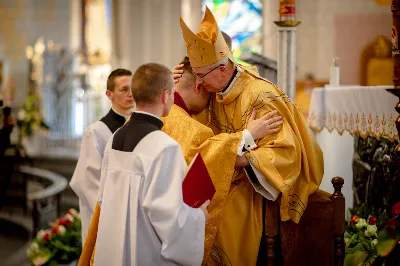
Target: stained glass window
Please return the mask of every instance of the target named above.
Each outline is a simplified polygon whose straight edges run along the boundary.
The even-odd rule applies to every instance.
[[[244,53],[251,52],[262,54],[262,30],[263,20],[262,9],[263,7],[262,0],[203,0],[204,5],[210,8],[214,15],[222,31],[226,32],[232,39],[233,56],[238,62],[243,63],[239,59],[240,55]]]

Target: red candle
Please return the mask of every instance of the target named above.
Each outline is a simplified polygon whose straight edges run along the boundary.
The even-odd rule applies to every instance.
[[[295,20],[295,1],[297,0],[280,0],[280,6],[279,10],[280,18],[281,21],[294,20]]]

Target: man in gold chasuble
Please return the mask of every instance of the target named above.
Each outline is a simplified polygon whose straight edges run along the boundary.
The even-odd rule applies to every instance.
[[[245,155],[250,165],[235,171],[225,204],[211,255],[212,259],[208,259],[208,265],[231,265],[235,266],[256,265],[262,231],[262,198],[269,200],[276,200],[281,193],[280,213],[282,221],[291,220],[298,223],[307,206],[308,196],[317,190],[323,177],[323,154],[307,125],[301,112],[298,108],[285,93],[270,82],[258,76],[254,70],[235,64],[232,55],[210,10],[206,8],[205,16],[196,34],[191,31],[181,18],[181,27],[183,36],[192,68],[197,77],[197,83],[212,93],[209,106],[205,113],[207,118],[206,124],[213,130],[214,134],[226,133],[235,134],[244,130],[247,126],[247,121],[254,107],[257,111],[257,118],[262,117],[273,110],[277,110],[279,115],[283,116],[283,125],[280,131],[258,140],[254,148],[246,150]]]
[[[222,133],[214,136],[213,130],[190,117],[191,115],[203,111],[209,100],[210,93],[196,85],[196,78],[193,74],[188,58],[185,58],[182,63],[184,73],[176,87],[176,91],[174,95],[174,103],[168,116],[162,118],[164,125],[161,129],[180,144],[185,159],[188,165],[197,153],[200,153],[211,176],[216,192],[208,208],[210,217],[206,227],[204,254],[203,264],[206,264],[207,260],[211,260],[210,254],[218,252],[218,247],[212,247],[218,230],[220,221],[228,196],[235,171],[235,167],[242,167],[248,165],[248,160],[242,155],[245,142],[246,129],[232,134]],[[279,131],[282,124],[282,118],[279,116],[273,117],[277,111],[272,111],[260,119],[254,120],[256,112],[250,118],[247,129],[255,140],[263,137],[267,134],[271,134]]]

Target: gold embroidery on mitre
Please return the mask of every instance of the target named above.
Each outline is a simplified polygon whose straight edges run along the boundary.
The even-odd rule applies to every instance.
[[[234,63],[233,57],[226,43],[215,19],[211,11],[206,7],[205,15],[199,27],[197,34],[194,34],[188,27],[181,17],[180,22],[181,28],[187,51],[187,53],[192,67],[201,67],[213,64],[227,56]]]

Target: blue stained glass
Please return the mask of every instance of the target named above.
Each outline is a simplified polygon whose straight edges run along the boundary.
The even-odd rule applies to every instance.
[[[263,7],[262,0],[203,0],[203,4],[209,7],[212,11],[222,31],[226,32],[232,39],[232,44],[233,54],[236,60],[240,61],[239,58],[242,53],[253,52],[261,54],[262,52],[262,43],[263,39],[262,28],[263,22],[262,9]]]

